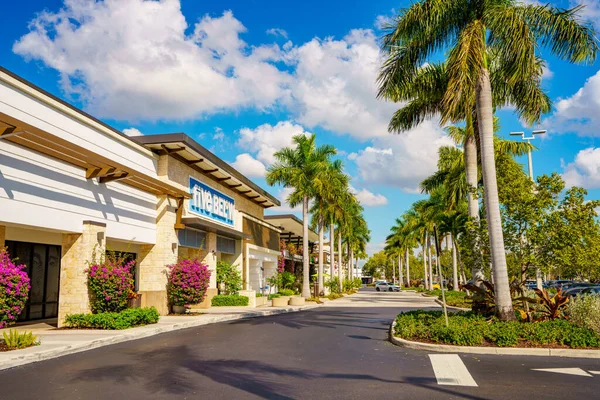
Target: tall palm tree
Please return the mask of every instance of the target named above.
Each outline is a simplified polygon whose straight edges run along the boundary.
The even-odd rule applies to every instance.
[[[324,265],[323,256],[325,222],[328,218],[326,206],[332,200],[332,195],[338,188],[347,186],[348,177],[343,173],[343,165],[341,160],[333,160],[325,169],[319,173],[315,182],[315,192],[316,192],[314,204],[310,211],[312,218],[311,225],[317,227],[319,235],[318,270],[317,287],[317,293],[321,293],[324,288],[323,263]],[[333,272],[333,261],[330,268]],[[330,252],[332,258],[334,253]]]
[[[266,181],[269,185],[280,184],[285,187],[294,189],[286,201],[293,207],[301,203],[303,211],[303,273],[302,296],[306,298],[310,297],[309,268],[308,223],[309,200],[315,197],[317,180],[330,163],[330,158],[337,153],[332,145],[316,146],[316,134],[311,136],[299,135],[293,137],[294,148],[284,148],[275,153],[275,163],[267,169]]]
[[[574,63],[593,62],[599,46],[591,24],[581,24],[579,15],[581,7],[565,10],[546,5],[527,5],[511,0],[421,0],[402,11],[389,33],[384,36],[382,47],[389,55],[382,71],[382,85],[392,83],[397,86],[399,81],[410,79],[427,59],[440,51],[447,51],[448,83],[442,102],[442,123],[465,119],[456,115],[465,104],[475,104],[477,124],[480,142],[485,194],[485,199],[494,277],[497,315],[502,320],[515,319],[510,296],[495,167],[493,137],[493,96],[490,72],[496,63],[504,73],[507,83],[512,86],[522,85],[523,94],[528,93],[532,83],[539,78],[540,64],[536,53],[539,44],[546,47],[559,57]]]

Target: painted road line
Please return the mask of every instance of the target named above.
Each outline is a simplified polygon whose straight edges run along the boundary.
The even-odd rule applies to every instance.
[[[594,375],[600,375],[600,371],[587,371],[590,373]]]
[[[548,372],[555,373],[571,375],[582,376],[591,377],[593,376],[589,374],[585,371],[580,368],[549,368],[545,369],[531,369],[534,371]]]
[[[437,380],[438,385],[468,386],[475,387],[478,386],[461,359],[457,354],[428,354]]]

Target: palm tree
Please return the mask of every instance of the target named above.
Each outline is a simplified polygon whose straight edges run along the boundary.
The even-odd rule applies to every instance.
[[[335,147],[328,145],[316,146],[316,135],[307,136],[299,135],[293,137],[294,148],[284,148],[275,153],[276,162],[268,168],[266,180],[269,185],[280,184],[288,188],[295,189],[286,200],[292,207],[302,203],[303,212],[303,273],[302,296],[306,298],[310,297],[309,269],[308,222],[309,199],[316,197],[316,185],[322,171],[326,169],[330,162],[330,158],[336,154]]]
[[[320,172],[315,182],[315,201],[313,206],[310,211],[312,218],[311,225],[317,227],[319,235],[318,269],[317,288],[317,293],[321,293],[324,289],[323,262],[324,233],[327,216],[326,204],[331,200],[331,194],[335,192],[339,187],[343,187],[347,185],[347,177],[343,172],[343,165],[341,160],[335,160],[328,164],[326,169]],[[330,252],[332,259],[333,257],[333,252]],[[331,267],[331,272],[333,264],[333,261]]]
[[[402,11],[389,33],[385,35],[382,46],[388,57],[383,67],[381,80],[384,85],[400,86],[403,81],[409,80],[427,59],[441,50],[447,50],[448,84],[442,100],[442,123],[463,120],[465,115],[457,116],[465,105],[474,104],[481,149],[487,218],[495,286],[496,312],[501,320],[515,319],[510,296],[495,167],[493,137],[493,98],[491,72],[497,64],[510,88],[520,86],[523,94],[529,93],[533,82],[539,79],[540,63],[536,53],[539,45],[545,46],[557,56],[574,63],[593,62],[599,46],[591,24],[581,24],[579,16],[582,7],[565,10],[546,5],[527,5],[511,0],[421,0]]]

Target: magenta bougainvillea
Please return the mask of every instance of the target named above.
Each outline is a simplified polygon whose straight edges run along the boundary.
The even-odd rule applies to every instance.
[[[90,293],[90,305],[93,313],[112,312],[119,312],[125,310],[128,304],[128,299],[133,291],[134,287],[133,269],[135,265],[135,260],[127,260],[115,254],[107,254],[106,258],[100,262],[94,263],[85,271],[88,275],[88,286]]]
[[[16,265],[11,261],[10,256],[5,248],[0,248],[0,329],[4,328],[9,325],[15,322],[25,306],[30,288],[30,279],[24,269],[26,265]]]
[[[170,305],[183,306],[197,304],[203,301],[210,282],[211,271],[209,270],[207,265],[202,263],[196,259],[183,259],[174,264],[168,266],[168,277],[167,292]]]
[[[282,239],[280,242],[280,249],[281,253],[278,257],[278,272],[281,273],[285,270],[285,256],[286,244]]]

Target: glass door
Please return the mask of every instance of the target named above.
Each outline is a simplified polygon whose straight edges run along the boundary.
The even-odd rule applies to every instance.
[[[16,264],[25,264],[25,270],[30,278],[31,282],[31,287],[26,307],[20,316],[19,320],[31,320],[58,317],[58,304],[61,250],[61,246],[12,241],[7,240],[6,243],[10,256],[14,259]]]

